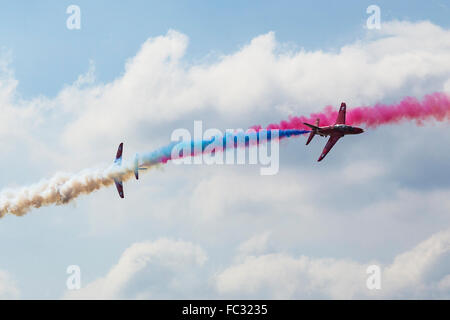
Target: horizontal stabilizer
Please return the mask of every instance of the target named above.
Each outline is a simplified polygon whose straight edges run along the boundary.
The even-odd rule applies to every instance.
[[[140,179],[139,178],[139,169],[138,158],[138,154],[136,154],[134,162],[134,172],[136,180]]]
[[[307,146],[311,141],[315,135],[315,130],[312,130],[310,133],[310,134],[306,143]]]
[[[303,124],[309,127],[314,130],[320,129],[319,128],[319,127],[306,123]]]
[[[310,133],[310,134],[306,143],[307,146],[311,141],[317,132],[318,128],[319,130],[319,125],[320,119],[316,119],[316,121],[315,126],[314,126],[307,123],[303,123],[313,129]]]

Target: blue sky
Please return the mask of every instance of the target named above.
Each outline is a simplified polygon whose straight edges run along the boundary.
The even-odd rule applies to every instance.
[[[262,178],[256,166],[166,166],[143,175],[140,181],[125,182],[126,199],[120,200],[112,186],[79,198],[72,204],[35,209],[21,218],[9,214],[0,220],[0,298],[309,298],[450,297],[450,278],[448,274],[450,162],[448,123],[430,123],[418,128],[413,122],[366,131],[363,137],[343,139],[320,165],[315,162],[326,141],[317,138],[306,148],[302,138],[282,142],[280,149],[280,174]],[[125,141],[124,158],[168,144],[172,130],[181,127],[191,129],[195,120],[203,120],[206,127],[229,128],[274,122],[292,115],[305,115],[344,100],[349,106],[398,101],[407,95],[420,97],[433,91],[450,91],[450,5],[443,1],[345,1],[132,1],[130,5],[120,1],[16,1],[3,4],[0,13],[0,147],[3,151],[0,189],[32,184],[59,172],[74,172],[111,163],[119,141]],[[365,291],[366,266],[373,263],[382,265],[387,279],[385,291],[374,293]],[[82,291],[66,291],[67,265],[78,264],[82,271]],[[366,7],[376,3],[381,9],[381,31],[366,30]],[[81,8],[81,30],[66,29],[66,8],[73,3]],[[257,273],[254,265],[263,266],[264,274]],[[136,261],[148,261],[142,266],[132,264]],[[76,84],[80,76],[88,81]]]
[[[68,16],[65,12],[71,1],[49,1],[36,2],[18,1],[3,4],[0,16],[0,34],[3,50],[11,51],[16,78],[20,81],[19,91],[25,98],[41,94],[53,96],[66,84],[73,82],[79,74],[87,70],[90,60],[95,61],[99,81],[110,81],[122,73],[125,60],[133,56],[147,38],[163,34],[170,29],[180,30],[190,37],[189,49],[186,56],[187,60],[201,60],[211,53],[230,53],[244,45],[249,39],[269,31],[276,31],[278,41],[288,42],[307,49],[334,49],[362,34],[367,15],[365,11],[372,1],[347,1],[343,3],[327,1],[225,1],[133,1],[131,5],[124,5],[119,1],[78,1],[82,14],[82,30],[72,31],[64,27]],[[376,3],[383,8],[382,20],[405,19],[412,21],[428,20],[445,27],[449,25],[450,7],[443,1],[381,1]]]

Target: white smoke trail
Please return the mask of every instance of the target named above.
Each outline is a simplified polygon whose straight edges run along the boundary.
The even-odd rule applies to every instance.
[[[81,195],[88,194],[100,189],[114,184],[114,178],[119,178],[124,182],[134,177],[135,161],[124,161],[119,165],[113,164],[102,169],[86,169],[76,174],[58,173],[51,178],[29,186],[13,189],[6,189],[0,192],[0,219],[9,213],[18,216],[23,216],[32,209],[50,205],[63,205],[68,203]],[[149,169],[160,166],[170,158],[173,143],[147,154],[139,156],[139,163]]]
[[[54,175],[51,179],[45,180],[33,185],[16,189],[6,189],[0,193],[0,218],[9,213],[18,216],[24,215],[32,209],[53,204],[60,205],[66,204],[81,195],[88,194],[101,188],[113,185],[115,177],[119,177],[124,181],[134,177],[132,165],[128,164],[120,167],[116,166],[111,166],[104,169],[90,169],[84,170],[76,174],[58,173]]]

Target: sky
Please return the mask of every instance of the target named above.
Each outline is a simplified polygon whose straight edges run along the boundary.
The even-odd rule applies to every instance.
[[[411,121],[367,130],[363,135],[343,138],[322,163],[316,161],[326,141],[318,137],[306,148],[304,136],[280,142],[280,167],[277,175],[261,176],[257,165],[176,165],[169,163],[124,183],[125,199],[119,198],[114,187],[104,188],[66,205],[42,207],[20,217],[9,214],[0,219],[0,299],[49,299],[260,298],[307,299],[450,298],[450,177],[449,124],[429,121],[419,126]],[[444,1],[347,1],[343,4],[330,1],[135,1],[125,4],[120,1],[18,1],[1,4],[0,17],[0,147],[2,151],[0,190],[30,185],[59,173],[74,173],[111,164],[119,143],[124,141],[124,158],[132,158],[136,152],[149,152],[170,142],[171,133],[178,128],[193,129],[194,120],[202,120],[205,128],[245,128],[277,122],[292,115],[308,115],[328,105],[336,107],[345,100],[349,109],[355,106],[397,102],[407,95],[420,99],[431,92],[450,92],[450,5]],[[68,30],[66,8],[73,3],[81,9],[81,30]],[[381,267],[381,290],[369,290],[366,285],[368,265]],[[81,289],[71,291],[67,286],[67,267],[76,264],[81,270]],[[367,29],[367,6],[377,4],[381,11],[381,29]]]

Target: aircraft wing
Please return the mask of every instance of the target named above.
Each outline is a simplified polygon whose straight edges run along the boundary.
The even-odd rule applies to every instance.
[[[330,137],[322,152],[318,160],[319,161],[323,160],[323,159],[332,148],[335,144],[341,137],[339,136],[330,136]]]
[[[340,107],[337,119],[335,124],[345,124],[346,120],[346,105],[345,103],[341,103],[341,107]]]
[[[114,181],[120,197],[123,198],[124,198],[123,185],[122,181],[118,179],[115,178]]]

